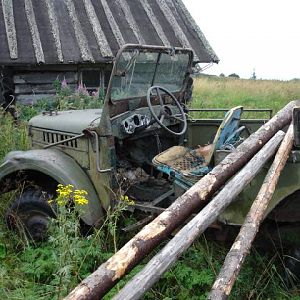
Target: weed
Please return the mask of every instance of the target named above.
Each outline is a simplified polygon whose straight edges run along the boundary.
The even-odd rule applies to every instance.
[[[80,220],[79,216],[82,208],[88,203],[88,196],[85,190],[75,190],[72,185],[65,186],[59,185],[57,191],[57,198],[48,202],[57,207],[57,218],[51,220],[51,224],[49,230],[49,240],[38,245],[22,242],[12,233],[8,233],[6,230],[0,231],[0,255],[2,262],[0,269],[0,293],[7,299],[59,299],[64,296],[83,279],[87,276],[112,255],[110,251],[113,247],[118,248],[116,236],[119,234],[117,223],[121,217],[123,211],[128,204],[122,201],[110,210],[101,227],[97,229],[91,229],[89,237],[84,238],[80,233]],[[5,225],[1,224],[1,229]]]
[[[57,109],[61,110],[78,109],[99,108],[102,107],[104,100],[104,91],[99,89],[90,93],[81,81],[74,93],[73,91],[72,91],[65,80],[60,85],[56,82],[56,91],[55,102]]]
[[[9,114],[3,114],[0,110],[0,139],[1,143],[0,150],[0,161],[2,161],[5,155],[9,152],[15,150],[24,150],[29,148],[29,142],[27,132],[27,124],[21,121],[17,123],[15,121]]]

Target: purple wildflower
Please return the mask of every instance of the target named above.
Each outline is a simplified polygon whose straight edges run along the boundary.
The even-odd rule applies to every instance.
[[[96,90],[92,92],[92,96],[96,98],[99,98],[99,89]]]
[[[65,76],[61,84],[61,89],[68,89],[69,88],[68,86],[67,79],[66,81]]]
[[[80,80],[77,88],[75,92],[77,95],[84,96],[89,96],[89,94],[86,87],[83,83],[82,80]]]

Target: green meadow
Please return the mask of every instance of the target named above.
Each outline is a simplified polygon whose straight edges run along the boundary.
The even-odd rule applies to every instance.
[[[300,99],[300,80],[284,81],[260,80],[250,80],[231,78],[207,77],[198,77],[194,82],[194,88],[193,93],[194,97],[192,107],[203,108],[226,108],[241,105],[246,108],[273,109],[275,112],[279,110],[289,102],[293,100]]]

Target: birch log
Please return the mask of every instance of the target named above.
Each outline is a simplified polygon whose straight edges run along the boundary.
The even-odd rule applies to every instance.
[[[262,186],[246,217],[245,221],[236,239],[226,257],[224,263],[208,297],[211,300],[219,300],[227,299],[238,275],[242,265],[249,251],[253,241],[259,229],[261,223],[265,216],[266,211],[274,193],[279,177],[285,165],[293,144],[293,127],[291,124],[276,155],[273,163],[266,176]]]
[[[247,163],[263,146],[279,130],[291,122],[293,108],[300,104],[300,100],[296,100],[289,103],[270,120],[248,138],[209,173],[200,180],[184,194],[155,219],[145,227],[106,262],[102,264],[99,268],[80,283],[65,299],[99,299],[117,283],[121,278],[135,266],[158,245],[166,238],[193,213],[196,209],[201,207],[224,183]]]
[[[250,160],[250,161],[239,173],[226,184],[223,188],[189,223],[183,227],[167,245],[156,255],[152,258],[142,271],[135,275],[112,300],[129,300],[140,299],[146,291],[148,291],[152,286],[162,275],[179,257],[208,226],[214,222],[217,218],[225,209],[238,195],[244,188],[255,176],[262,168],[267,161],[275,154],[276,150],[283,138],[284,134],[281,130]]]

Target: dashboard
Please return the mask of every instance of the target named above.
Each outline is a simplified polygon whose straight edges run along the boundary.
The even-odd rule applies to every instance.
[[[133,134],[137,128],[147,127],[150,123],[150,118],[146,115],[138,114],[134,114],[132,115],[121,122],[121,128],[124,133],[129,134]]]
[[[157,129],[161,127],[156,123],[151,125],[153,118],[150,111],[148,107],[142,107],[132,111],[128,111],[124,113],[114,117],[111,120],[113,135],[119,138],[124,138],[128,137],[136,132],[140,129],[144,128],[149,131],[152,129]],[[173,114],[179,114],[179,109],[175,106],[171,105],[167,105],[169,110]],[[178,124],[178,121],[171,119],[165,119],[164,123],[166,126]],[[160,109],[160,105],[152,107],[158,116]]]

